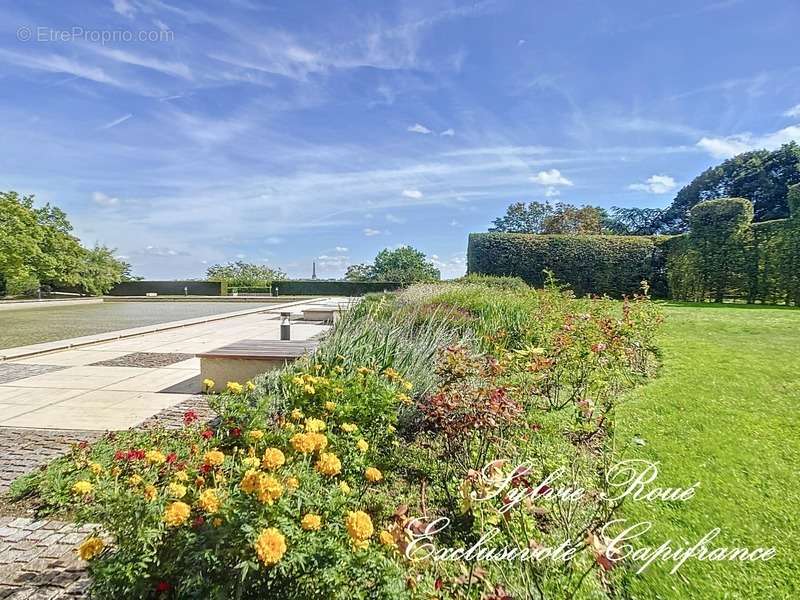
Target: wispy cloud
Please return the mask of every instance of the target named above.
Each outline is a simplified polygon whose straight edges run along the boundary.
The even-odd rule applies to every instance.
[[[418,199],[422,198],[424,194],[420,190],[414,189],[407,189],[402,191],[402,195],[407,198]]]
[[[800,102],[798,104],[784,112],[783,115],[790,118],[800,118]]]
[[[407,128],[407,131],[414,133],[425,134],[430,134],[431,130],[427,127],[419,123],[415,123],[414,125]]]
[[[667,193],[678,187],[674,178],[666,175],[654,175],[646,179],[645,183],[636,183],[628,185],[628,189],[636,191],[642,191],[654,194],[662,194]]]
[[[561,172],[557,169],[553,169],[549,170],[541,171],[529,178],[532,181],[540,185],[551,186],[572,186],[573,182],[561,174]]]
[[[363,230],[363,234],[368,237],[371,237],[380,235],[386,232],[384,232],[384,231],[372,228],[364,228]]]
[[[119,199],[116,197],[111,197],[106,194],[102,192],[94,192],[92,195],[92,201],[96,204],[100,206],[107,207],[115,206],[119,204]]]
[[[100,129],[105,130],[110,129],[132,118],[133,114],[129,113],[119,118],[105,124],[100,127]]]
[[[114,11],[128,18],[132,18],[136,12],[136,8],[132,3],[127,0],[112,0],[112,4]]]
[[[146,68],[168,75],[185,79],[192,79],[192,74],[190,68],[185,64],[180,62],[166,61],[153,57],[136,54],[130,52],[95,44],[91,44],[86,47],[107,59],[130,65]]]
[[[450,128],[449,128],[439,133],[442,136],[447,136],[451,137],[455,135],[455,133],[454,129]]]
[[[407,218],[397,216],[391,213],[387,213],[385,216],[386,221],[391,223],[398,224],[403,224],[407,222]]]

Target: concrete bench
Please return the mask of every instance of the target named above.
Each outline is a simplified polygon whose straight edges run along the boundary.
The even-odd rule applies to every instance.
[[[270,370],[278,369],[306,354],[314,351],[319,344],[318,340],[287,341],[255,339],[257,340],[242,340],[208,352],[197,354],[201,363],[201,378],[216,381],[218,390],[222,390],[228,381],[243,383]]]
[[[341,313],[341,308],[334,306],[319,305],[315,306],[310,306],[302,310],[303,320],[308,321],[321,321],[327,323],[334,323],[338,318]]]

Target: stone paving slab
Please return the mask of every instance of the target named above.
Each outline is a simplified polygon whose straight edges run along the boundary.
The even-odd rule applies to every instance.
[[[15,364],[11,363],[5,364],[0,363],[0,384],[10,383],[22,379],[64,369],[64,366],[39,364],[35,365],[23,364]]]
[[[194,354],[174,353],[134,352],[118,357],[93,363],[89,366],[109,366],[155,368],[166,367],[193,358]]]

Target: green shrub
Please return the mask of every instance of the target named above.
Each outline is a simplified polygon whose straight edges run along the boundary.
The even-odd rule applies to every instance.
[[[522,278],[509,276],[496,276],[477,273],[471,273],[454,281],[461,283],[470,283],[503,290],[524,290],[529,287]]]
[[[546,278],[545,271],[551,271],[557,280],[570,286],[577,296],[592,294],[618,297],[635,293],[644,279],[649,281],[655,295],[661,295],[664,291],[662,255],[657,244],[659,238],[648,236],[603,236],[478,233],[470,235],[468,249],[468,272],[496,276],[516,276],[535,287],[543,287]]]

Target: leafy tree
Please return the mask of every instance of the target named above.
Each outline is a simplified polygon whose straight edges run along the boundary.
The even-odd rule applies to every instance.
[[[749,199],[753,204],[755,221],[759,222],[787,217],[789,213],[787,203],[787,192],[790,185],[800,183],[800,145],[792,141],[773,151],[759,150],[743,153],[705,171],[678,192],[677,196],[658,221],[659,228],[666,232],[686,232],[691,208],[702,201],[723,197],[739,197]]]
[[[126,272],[130,273],[130,265],[114,257],[114,250],[97,244],[92,250],[83,250],[83,259],[79,271],[79,286],[91,295],[104,295],[115,285],[124,279]]]
[[[247,287],[256,287],[268,284],[274,281],[286,279],[286,275],[281,269],[241,261],[237,261],[226,264],[218,264],[210,266],[207,270],[207,280],[212,281],[219,281],[238,286]]]
[[[349,267],[345,276],[347,280],[358,281],[383,281],[408,283],[439,280],[441,276],[440,271],[427,259],[424,253],[409,246],[402,246],[393,250],[385,249],[379,252],[372,266],[362,264]]]
[[[552,207],[547,203],[543,203],[536,201],[526,204],[523,202],[517,202],[510,205],[506,210],[506,214],[493,220],[493,227],[488,228],[491,232],[514,233],[541,233],[542,231],[545,219],[552,213]]]
[[[604,228],[610,233],[621,235],[651,235],[656,233],[658,228],[658,222],[664,212],[660,209],[646,208],[628,208],[612,207],[610,216],[605,224]]]

